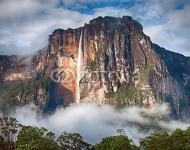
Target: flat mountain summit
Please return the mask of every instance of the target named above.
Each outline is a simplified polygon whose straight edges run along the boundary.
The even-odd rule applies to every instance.
[[[34,53],[33,55],[25,57],[13,56],[0,56],[0,93],[0,108],[4,114],[16,106],[27,104],[31,102],[39,106],[43,113],[50,113],[60,106],[66,107],[71,103],[87,102],[92,101],[98,104],[110,104],[120,108],[127,106],[150,107],[155,103],[161,103],[165,102],[169,103],[174,118],[189,119],[190,113],[190,82],[188,82],[190,78],[190,58],[177,53],[166,50],[158,45],[152,43],[149,37],[143,33],[143,27],[138,21],[134,20],[129,16],[123,16],[122,18],[108,17],[99,17],[88,22],[82,27],[75,29],[56,29],[49,37],[47,47]]]

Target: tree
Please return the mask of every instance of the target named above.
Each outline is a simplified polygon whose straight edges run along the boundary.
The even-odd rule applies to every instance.
[[[103,138],[101,142],[97,144],[92,148],[95,150],[138,150],[138,148],[133,144],[131,140],[129,140],[127,136],[119,135],[118,136],[114,136]]]
[[[24,126],[19,133],[17,137],[16,146],[16,150],[30,149],[31,150],[54,150],[58,149],[58,145],[57,144],[54,140],[55,140],[55,134],[51,132],[48,132],[48,130],[44,128],[40,128],[29,126]]]
[[[0,119],[0,144],[3,149],[9,150],[13,150],[15,148],[15,144],[14,143],[16,139],[17,133],[18,133],[21,126],[15,118],[9,117],[11,118],[7,117],[3,117],[1,118]]]
[[[81,135],[77,133],[72,133],[64,132],[58,137],[57,142],[59,146],[59,150],[90,150],[91,146],[91,145],[83,141],[83,139]]]
[[[177,130],[173,131],[170,138],[172,143],[173,143],[173,147],[175,147],[177,149],[189,150],[190,148],[190,126],[188,129],[184,130],[184,131],[180,129],[175,129]]]
[[[0,150],[8,149],[8,146],[6,142],[2,136],[0,136]],[[14,145],[13,148],[14,150]]]
[[[189,150],[190,148],[190,126],[188,129],[184,130],[184,131],[180,129],[175,129],[177,130],[173,131],[171,135],[165,132],[156,132],[145,138],[140,141],[140,147],[141,149],[152,150],[152,149],[157,150],[173,150],[175,148],[177,150]]]
[[[149,136],[144,139],[140,140],[140,148],[142,149],[151,150],[155,149],[153,150],[166,150],[170,149],[172,143],[168,142],[170,141],[170,135],[168,133],[164,132],[155,132],[153,133]]]

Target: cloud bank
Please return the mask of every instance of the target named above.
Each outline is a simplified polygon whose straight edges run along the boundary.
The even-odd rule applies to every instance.
[[[53,131],[58,136],[64,131],[72,132],[76,132],[81,134],[88,143],[94,144],[98,143],[103,137],[109,136],[118,135],[117,129],[124,129],[126,132],[128,137],[133,139],[134,143],[138,145],[138,141],[143,138],[149,135],[154,130],[151,127],[155,125],[169,132],[178,128],[186,129],[190,125],[185,123],[168,119],[163,118],[167,118],[170,113],[170,110],[167,104],[156,104],[151,108],[143,108],[131,107],[120,110],[117,110],[113,107],[108,105],[98,106],[93,103],[83,103],[79,104],[74,104],[66,108],[62,108],[58,109],[55,113],[50,116],[42,117],[35,113],[37,110],[36,106],[32,105],[28,105],[20,108],[17,108],[15,112],[9,115],[16,118],[21,124],[26,125],[30,125],[40,127],[45,127],[49,130]],[[141,130],[139,125],[150,126],[150,129],[145,131]]]

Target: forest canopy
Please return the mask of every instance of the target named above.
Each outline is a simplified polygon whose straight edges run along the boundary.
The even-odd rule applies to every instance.
[[[166,132],[157,131],[153,133],[145,138],[139,141],[139,146],[137,146],[133,143],[132,139],[129,139],[127,135],[123,129],[118,129],[118,135],[114,136],[105,137],[98,143],[94,145],[87,143],[79,133],[69,133],[65,131],[58,137],[52,132],[43,127],[40,128],[32,126],[25,126],[19,123],[15,118],[9,117],[0,117],[0,150],[21,150],[25,149],[38,150],[171,150],[175,149],[182,150],[190,150],[190,126],[185,130],[177,129],[170,134]]]

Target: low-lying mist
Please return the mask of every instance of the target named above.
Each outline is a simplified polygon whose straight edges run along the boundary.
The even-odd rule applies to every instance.
[[[32,105],[25,105],[27,106],[17,108],[15,112],[10,114],[10,116],[15,117],[20,123],[24,125],[28,125],[40,127],[44,127],[53,132],[58,136],[64,131],[71,132],[75,132],[79,133],[83,136],[84,140],[92,144],[96,144],[104,137],[109,136],[118,135],[117,130],[120,129],[124,129],[128,137],[132,139],[136,145],[140,145],[138,143],[140,139],[145,137],[152,133],[155,129],[168,131],[169,133],[177,128],[186,129],[189,125],[189,124],[178,121],[173,120],[169,118],[170,110],[167,104],[156,104],[149,108],[145,108],[131,107],[118,110],[112,106],[106,105],[98,106],[93,103],[82,103],[78,104],[74,104],[66,108],[60,108],[55,111],[55,113],[49,116],[43,117],[36,113],[34,113],[38,110],[36,106]]]

